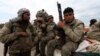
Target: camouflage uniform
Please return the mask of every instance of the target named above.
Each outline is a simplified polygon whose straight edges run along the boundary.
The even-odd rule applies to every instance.
[[[47,32],[46,37],[42,38],[40,42],[40,56],[45,56],[45,48],[47,43],[51,40],[55,38],[57,30],[56,32],[56,24],[54,22],[48,22],[47,25],[46,30]],[[54,16],[49,15],[48,18],[53,17]],[[49,21],[49,19],[47,20]],[[52,19],[53,19],[54,18],[52,18]]]
[[[39,23],[35,20],[33,25],[35,29],[36,35],[35,39],[34,40],[36,47],[36,51],[35,56],[36,56],[40,53],[39,46],[40,40],[45,37],[45,29],[44,31],[45,27],[45,26],[42,28],[41,29],[41,25],[46,25],[44,23],[42,24]]]
[[[89,32],[87,34],[88,38],[92,40],[96,40],[93,42],[91,43],[94,43],[90,45],[88,49],[89,52],[98,53],[100,53],[100,21],[98,22],[97,22],[91,26]]]
[[[48,14],[43,10],[39,10],[36,15],[36,19],[34,20],[34,24],[33,25],[35,29],[36,33],[36,37],[34,41],[36,42],[36,51],[35,56],[37,56],[40,52],[39,48],[40,40],[46,36],[46,21]]]
[[[62,47],[61,50],[62,56],[67,56],[71,55],[71,53],[75,51],[77,48],[80,41],[83,36],[84,30],[83,31],[84,27],[84,24],[80,21],[76,19],[70,24],[70,27],[67,27],[65,23],[65,26],[63,27],[64,33],[65,31],[65,36],[64,41],[62,38],[61,40],[62,36],[60,39],[55,39],[50,41],[47,46],[47,56],[54,56],[54,51],[58,46]],[[64,44],[64,42],[65,42],[65,43]]]
[[[96,40],[100,42],[100,21],[91,26],[89,31],[87,35],[88,35],[88,38]]]
[[[25,8],[23,8],[19,10],[18,13],[18,17],[15,18],[6,23],[5,23],[4,27],[0,30],[0,41],[3,43],[7,43],[9,46],[9,56],[30,56],[31,54],[31,50],[34,44],[33,43],[33,39],[34,41],[35,34],[33,26],[29,23],[27,23],[23,22],[22,17],[22,16],[25,12],[29,12],[29,10]],[[18,32],[24,32],[25,30],[28,34],[28,36],[26,37],[19,35],[18,36]]]

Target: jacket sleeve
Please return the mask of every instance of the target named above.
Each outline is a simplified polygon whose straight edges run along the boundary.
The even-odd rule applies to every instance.
[[[100,41],[100,22],[97,22],[97,23],[91,26],[89,32],[87,34],[88,38],[94,39]]]
[[[9,43],[9,42],[14,40],[18,37],[14,37],[16,36],[16,33],[12,32],[11,34],[11,25],[13,25],[9,22],[5,23],[5,24],[1,30],[0,31],[0,41],[3,43]]]
[[[84,30],[83,31],[84,27],[84,24],[82,23],[78,23],[75,27],[74,29],[70,28],[71,27],[64,26],[63,28],[65,32],[65,34],[67,37],[65,38],[69,38],[71,41],[75,42],[79,42],[83,36]]]

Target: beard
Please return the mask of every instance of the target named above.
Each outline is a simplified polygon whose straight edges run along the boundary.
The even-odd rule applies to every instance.
[[[27,23],[29,23],[29,20],[22,20],[22,22]]]

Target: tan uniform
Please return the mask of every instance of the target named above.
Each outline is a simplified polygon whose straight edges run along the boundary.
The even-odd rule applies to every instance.
[[[32,29],[30,29],[31,25],[32,24],[29,24],[26,30],[29,35],[28,37],[17,36],[16,32],[20,32],[24,30],[19,26],[21,25],[16,25],[12,26],[16,28],[15,29],[14,28],[12,33],[10,33],[11,31],[11,27],[9,26],[13,25],[9,22],[8,23],[7,22],[1,30],[0,33],[0,41],[3,43],[9,43],[9,53],[15,53],[24,52],[31,51],[31,49],[33,46],[32,38],[33,40],[34,38],[33,37],[35,36],[32,36],[32,31],[31,33]],[[15,24],[15,23],[14,22],[14,24]],[[11,43],[10,44],[10,42],[11,42]],[[24,43],[24,44],[23,45],[23,43]]]
[[[35,19],[34,23],[33,27],[34,25],[37,33],[36,35],[37,37],[35,39],[36,44],[37,42],[36,47],[36,51],[35,56],[36,56],[40,53],[39,48],[40,40],[46,36],[46,25],[48,13],[43,9],[38,11],[37,10],[36,17],[36,21]]]
[[[70,56],[72,52],[74,52],[77,48],[79,43],[83,36],[84,30],[84,24],[80,21],[76,19],[70,24],[70,27],[67,27],[65,23],[65,27],[64,25],[63,29],[65,33],[65,40],[62,40],[58,39],[52,40],[48,43],[47,48],[47,56],[53,56],[53,54],[56,47],[57,49],[57,46],[61,45],[62,46],[61,50],[62,56]],[[65,43],[62,42],[65,41]]]
[[[90,48],[89,46],[89,52],[94,52],[99,53],[100,51],[100,21],[98,22],[97,22],[93,25],[91,26],[89,32],[88,31],[87,35],[89,39],[94,40],[93,42],[92,40],[93,44],[91,44]]]
[[[96,23],[92,26],[91,27],[87,35],[88,35],[88,38],[94,39],[99,41],[100,43],[100,21]]]
[[[36,51],[35,56],[37,56],[40,52],[39,47],[41,46],[39,46],[41,39],[45,37],[46,35],[46,24],[45,23],[41,23],[36,20],[35,19],[33,26],[35,28],[36,36],[34,40],[34,41],[36,44],[35,43],[36,47]]]
[[[34,44],[33,39],[34,41],[35,33],[33,26],[29,23],[27,23],[23,22],[21,17],[19,17],[23,15],[22,14],[28,10],[24,9],[21,9],[20,11],[19,9],[19,13],[21,13],[19,16],[13,19],[6,23],[5,23],[4,27],[0,30],[0,41],[3,43],[7,43],[9,46],[9,52],[10,56],[21,56],[19,55],[25,56],[30,56],[30,53],[32,48]],[[28,34],[28,36],[26,37],[19,35],[18,32],[27,32]],[[26,52],[26,55],[25,54]]]
[[[40,56],[45,56],[45,48],[47,43],[51,40],[55,38],[56,34],[56,28],[55,30],[56,26],[56,25],[53,21],[53,23],[47,23],[46,32],[47,30],[46,37],[42,38],[40,42]]]

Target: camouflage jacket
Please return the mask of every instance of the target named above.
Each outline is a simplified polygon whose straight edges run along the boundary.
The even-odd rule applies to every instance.
[[[83,37],[84,31],[84,26],[83,22],[79,21],[81,20],[76,19],[68,26],[65,24],[63,28],[65,33],[65,37],[66,41],[70,41],[75,43],[80,42],[80,41]]]
[[[36,36],[34,40],[35,43],[38,43],[39,40],[42,40],[40,39],[46,36],[46,23],[41,23],[36,20],[35,20],[33,24],[33,26],[35,30]]]
[[[26,29],[27,34],[28,32],[28,37],[19,36],[15,33],[18,32],[22,32],[23,30],[20,25],[20,24],[13,22],[12,24],[9,20],[9,22],[5,23],[4,27],[0,30],[0,41],[3,43],[8,43],[9,45],[9,53],[17,53],[30,51],[33,46],[33,42],[35,35],[35,33],[32,25],[29,23]]]
[[[35,20],[33,24],[34,29],[35,27],[36,36],[39,37],[44,36],[46,31],[46,23],[42,22],[44,23],[41,23],[36,20]]]
[[[100,43],[100,21],[96,23],[92,26],[90,28],[89,32],[87,34],[88,38],[94,39],[99,41]]]
[[[52,23],[47,23],[47,27],[46,28],[47,34],[46,35],[48,39],[52,39],[56,37],[57,33],[57,28],[56,30],[57,26],[54,22]]]

